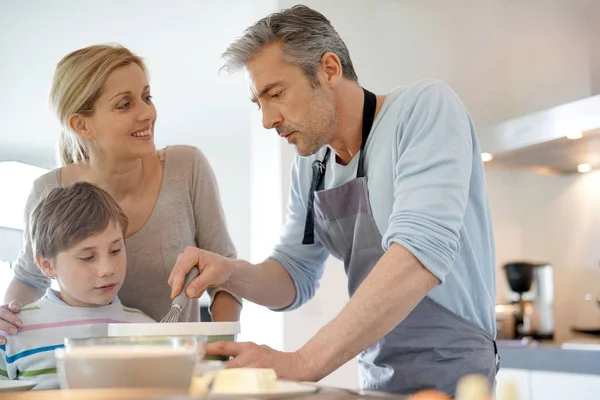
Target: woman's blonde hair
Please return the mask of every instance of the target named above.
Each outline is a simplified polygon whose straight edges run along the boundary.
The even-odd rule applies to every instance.
[[[123,46],[115,44],[95,45],[74,51],[63,58],[58,64],[54,76],[50,97],[51,104],[63,127],[59,140],[59,157],[62,165],[85,162],[89,159],[89,152],[84,139],[70,128],[69,117],[74,114],[89,116],[93,114],[95,104],[109,75],[117,68],[133,63],[138,64],[147,75],[147,69],[142,59]]]

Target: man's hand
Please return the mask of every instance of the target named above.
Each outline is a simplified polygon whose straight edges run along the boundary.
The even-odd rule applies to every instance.
[[[167,282],[172,288],[171,298],[175,298],[181,291],[186,274],[197,264],[200,273],[198,277],[192,281],[186,291],[187,298],[199,298],[208,287],[219,287],[254,303],[274,309],[281,309],[290,305],[296,297],[296,288],[290,275],[280,263],[272,259],[268,259],[261,263],[253,265],[244,260],[227,258],[195,247],[188,247],[177,258],[176,263]]]
[[[175,298],[181,291],[186,275],[195,265],[199,267],[200,275],[191,282],[186,291],[187,298],[199,298],[208,287],[216,287],[221,285],[229,279],[234,267],[235,260],[221,256],[217,254],[194,247],[188,246],[177,258],[176,263],[167,282],[172,288],[171,299]]]
[[[259,345],[252,343],[217,342],[206,344],[207,355],[212,356],[230,356],[234,358],[226,363],[226,368],[233,368],[247,367],[258,368],[270,368],[274,369],[279,379],[302,381],[316,380],[310,374],[310,365],[296,352],[281,352],[264,345]]]
[[[22,326],[22,322],[15,314],[19,313],[23,306],[22,306],[20,302],[14,300],[7,304],[0,307],[0,330],[12,335],[17,334],[17,329]],[[0,344],[6,344],[6,338],[1,336],[0,337]]]

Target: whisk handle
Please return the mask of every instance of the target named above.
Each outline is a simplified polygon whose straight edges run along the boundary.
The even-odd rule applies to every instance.
[[[184,306],[187,300],[186,294],[186,290],[188,286],[195,278],[199,276],[199,270],[197,266],[194,266],[186,275],[182,289],[179,295],[173,300],[173,304],[178,304],[182,307]]]

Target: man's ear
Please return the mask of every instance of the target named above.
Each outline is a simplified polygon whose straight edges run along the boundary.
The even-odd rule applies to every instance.
[[[321,68],[324,73],[324,78],[328,85],[337,85],[343,78],[343,72],[341,62],[339,58],[335,53],[331,52],[326,52],[321,59]]]
[[[38,254],[38,255],[35,256],[35,261],[38,266],[44,275],[49,278],[52,279],[56,278],[56,272],[52,262],[48,259],[44,257],[43,257]]]

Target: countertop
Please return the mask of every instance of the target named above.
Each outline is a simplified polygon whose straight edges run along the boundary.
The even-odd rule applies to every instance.
[[[138,389],[134,390],[118,389],[87,389],[85,390],[62,390],[18,392],[0,393],[0,400],[104,400],[108,399],[115,400],[191,400],[200,399],[203,397],[193,397],[184,392],[150,389]],[[298,396],[293,396],[293,400],[352,400],[356,399],[373,400],[391,399],[392,400],[405,400],[406,396],[398,396],[385,394],[367,395],[358,395],[332,388],[324,388],[313,394]],[[250,397],[242,397],[245,399],[253,399]]]
[[[574,337],[562,343],[540,341],[542,342],[523,343],[516,341],[508,341],[498,340],[497,342],[500,359],[500,368],[506,368],[568,373],[600,375],[600,338],[580,337]]]
[[[573,338],[563,343],[547,342],[528,342],[497,340],[498,350],[500,357],[500,369],[505,368],[583,374],[600,375],[600,338],[587,338]],[[149,390],[121,390],[113,389],[109,390],[93,389],[94,390],[46,391],[35,391],[0,393],[0,400],[91,400],[110,399],[119,400],[123,399],[172,400],[191,400],[201,398],[189,396],[187,392],[180,392]],[[317,393],[301,396],[294,396],[294,399],[311,400],[344,400],[363,399],[368,400],[395,399],[402,400],[406,397],[381,394],[369,395],[359,395],[347,392],[342,389],[328,388],[322,388]]]

